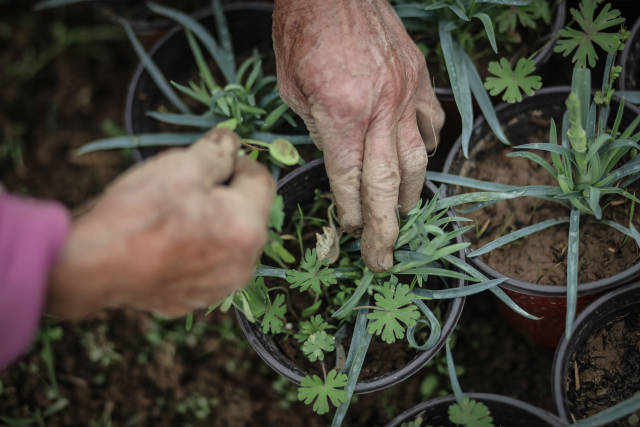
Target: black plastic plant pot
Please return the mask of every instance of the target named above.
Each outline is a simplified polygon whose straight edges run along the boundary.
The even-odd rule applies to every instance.
[[[428,350],[420,352],[407,364],[401,368],[377,377],[369,378],[358,382],[355,389],[355,393],[359,394],[377,391],[387,388],[403,381],[423,368],[428,361],[432,359],[444,345],[448,336],[452,333],[460,317],[464,303],[464,298],[457,298],[448,302],[446,311],[443,315],[441,335],[435,346]],[[278,182],[278,193],[283,196],[286,213],[295,211],[298,204],[302,205],[313,202],[315,188],[324,191],[329,191],[329,182],[322,159],[317,159],[289,173]],[[299,385],[302,378],[308,374],[292,360],[283,353],[272,336],[263,333],[259,322],[250,323],[243,314],[236,310],[236,314],[241,327],[250,344],[262,359],[279,374],[293,382]],[[423,192],[423,198],[432,198],[434,187],[427,188],[426,183]],[[464,287],[464,281],[455,281],[455,286]]]
[[[556,6],[555,12],[552,16],[550,32],[541,38],[547,41],[539,50],[533,59],[533,60],[537,70],[548,61],[552,54],[555,43],[557,39],[557,32],[564,27],[567,13],[567,5],[565,0],[561,0],[560,2],[554,2]],[[440,101],[453,101],[453,90],[449,87],[436,87],[434,90],[437,96]],[[523,55],[522,57],[527,57],[527,55]]]
[[[640,89],[640,18],[638,18],[633,25],[630,36],[625,43],[625,47],[618,63],[623,67],[621,73],[618,79],[618,85],[621,90],[636,90]]]
[[[584,417],[578,416],[576,420],[571,419],[573,414],[569,404],[570,398],[569,393],[573,394],[573,399],[585,391],[593,392],[592,388],[593,384],[585,384],[585,381],[581,381],[582,385],[577,388],[574,378],[577,370],[576,357],[578,351],[582,356],[587,351],[584,347],[588,340],[597,335],[601,330],[612,328],[607,324],[621,320],[625,320],[632,315],[637,316],[640,311],[640,282],[636,282],[613,291],[601,297],[588,306],[577,318],[570,339],[563,339],[558,346],[554,358],[552,372],[552,379],[553,395],[558,414],[564,420],[568,422],[575,422]],[[608,383],[611,379],[610,375],[604,375],[598,382],[601,396],[609,396],[614,392]],[[632,394],[640,391],[640,386],[637,379],[629,378],[624,382],[628,392]],[[627,335],[617,337],[621,341],[625,341],[631,338]],[[596,357],[600,359],[604,357],[601,350]],[[596,341],[603,342],[603,337],[596,337]],[[637,348],[631,351],[637,357]],[[638,388],[634,391],[633,386]]]
[[[91,2],[94,8],[108,18],[115,21],[119,18],[127,19],[135,33],[139,36],[148,39],[156,39],[161,36],[176,24],[168,18],[160,17],[154,14],[146,7],[145,2],[141,2],[136,0],[95,0]],[[206,0],[190,0],[188,1],[175,1],[171,3],[161,2],[163,5],[176,8],[182,11],[195,11],[206,7],[211,3]]]
[[[541,409],[524,402],[505,396],[483,393],[465,393],[465,397],[484,403],[488,408],[496,426],[518,426],[535,427],[564,426],[568,425],[555,416]],[[449,420],[448,407],[457,401],[454,396],[446,396],[419,404],[407,410],[389,422],[385,427],[398,427],[405,423],[413,421],[417,416],[422,415],[424,425],[431,425],[447,427],[453,427],[458,426]]]
[[[273,5],[268,3],[254,2],[235,2],[227,4],[224,8],[235,51],[239,54],[246,55],[246,57],[235,57],[238,65],[256,49],[265,56],[264,61],[268,62],[270,57],[273,63],[273,70],[268,71],[275,73],[275,61],[272,46],[271,30]],[[147,111],[156,111],[159,106],[169,104],[142,64],[139,64],[129,85],[125,108],[125,126],[128,134],[152,133],[159,131],[159,122],[147,116]],[[168,81],[185,82],[195,77],[196,70],[194,60],[183,27],[178,25],[174,27],[152,46],[148,53]],[[216,27],[210,9],[199,12],[193,16],[211,32]],[[144,149],[140,158],[153,154],[158,150]],[[216,75],[216,70],[212,70],[214,78],[222,79]]]
[[[523,308],[530,313],[543,318],[539,320],[531,320],[523,317],[510,310],[499,309],[516,328],[526,330],[536,342],[551,348],[555,348],[564,330],[565,324],[566,296],[566,286],[558,286],[533,283],[506,276],[487,264],[479,257],[468,258],[468,262],[480,270],[491,279],[509,277],[500,286]],[[565,102],[571,87],[557,86],[540,90],[535,95],[525,98],[519,104],[501,104],[495,109],[499,120],[508,139],[515,145],[531,142],[531,127],[538,126],[533,119],[529,125],[514,121],[517,117],[532,113],[538,117],[552,117],[559,128],[565,108]],[[505,147],[491,136],[491,131],[484,118],[479,118],[474,125],[471,137],[469,159],[464,158],[461,148],[461,139],[457,140],[447,157],[443,172],[455,175],[467,176],[475,165],[475,160],[496,150],[501,150]],[[640,262],[612,276],[586,283],[578,284],[578,311],[585,307],[601,293],[628,283],[640,275]],[[622,120],[623,126],[630,123],[640,112],[638,108],[626,102]],[[453,194],[457,191],[447,185],[444,192],[449,195]],[[613,101],[611,119],[613,119],[618,105]],[[548,137],[548,126],[545,135],[542,139]],[[505,156],[504,161],[510,161]]]

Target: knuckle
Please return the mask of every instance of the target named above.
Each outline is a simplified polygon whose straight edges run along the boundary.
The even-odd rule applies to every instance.
[[[360,89],[360,83],[354,82],[344,82],[326,93],[324,101],[330,108],[329,113],[339,117],[346,117],[352,119],[365,116],[365,112],[369,110],[368,100],[365,92]]]
[[[421,171],[426,169],[428,160],[425,144],[420,139],[420,146],[410,149],[405,152],[405,163],[407,171]]]

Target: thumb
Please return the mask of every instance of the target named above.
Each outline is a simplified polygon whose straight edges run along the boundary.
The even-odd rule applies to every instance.
[[[229,129],[223,128],[213,128],[201,137],[192,145],[186,151],[187,155],[191,156],[203,177],[203,184],[208,187],[227,181],[233,172],[238,153],[241,143],[240,137]]]

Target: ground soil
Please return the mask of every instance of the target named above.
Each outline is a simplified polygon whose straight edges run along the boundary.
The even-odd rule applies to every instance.
[[[247,343],[232,316],[216,313],[206,318],[198,312],[191,332],[184,332],[184,318],[173,321],[159,319],[146,313],[119,310],[97,313],[90,321],[53,323],[62,328],[62,338],[52,343],[54,370],[61,396],[70,402],[63,409],[44,418],[44,426],[169,426],[180,425],[225,426],[327,426],[331,418],[315,415],[308,406],[297,402],[295,388],[265,365]],[[23,151],[22,161],[0,158],[0,180],[10,192],[56,199],[71,208],[79,208],[99,194],[131,161],[124,153],[100,153],[79,159],[73,151],[88,141],[110,135],[102,127],[107,119],[120,128],[127,84],[137,62],[126,40],[71,47],[51,60],[35,75],[8,72],[26,61],[29,52],[38,53],[52,45],[51,23],[59,21],[70,27],[103,24],[90,8],[75,8],[37,14],[30,12],[27,2],[4,2],[0,8],[0,36],[4,44],[0,54],[0,104],[1,147],[6,147],[8,135],[18,135]],[[553,353],[512,330],[497,313],[496,301],[491,294],[468,297],[456,335],[454,354],[463,390],[509,395],[553,412],[549,378]],[[450,393],[442,354],[411,378],[392,388],[353,399],[345,426],[378,426],[419,402],[438,395]],[[0,374],[0,417],[32,417],[39,411],[44,414],[59,398],[53,397],[40,341],[36,341],[26,355]],[[204,406],[210,412],[196,411],[183,403],[199,397],[205,398]]]
[[[569,367],[572,374],[565,380],[570,413],[574,420],[579,420],[595,414],[620,402],[631,397],[640,389],[640,313],[634,313],[612,320],[588,337],[582,345],[576,349],[574,353],[569,355]],[[622,426],[636,425],[628,422],[628,416],[611,425]],[[636,415],[640,415],[640,411],[636,411]]]
[[[482,260],[496,270],[508,276],[533,283],[555,285],[564,285],[566,281],[566,251],[568,235],[568,224],[549,228],[483,255]],[[582,215],[580,227],[580,256],[579,283],[586,283],[614,275],[636,264],[640,258],[640,251],[635,243],[610,227],[598,224],[592,218]],[[476,227],[465,235],[476,249],[507,233],[544,220],[569,215],[569,210],[557,204],[533,198],[518,198],[500,202],[464,215],[474,221]],[[502,144],[490,136],[478,142],[474,147],[472,158],[461,166],[461,174],[477,179],[512,185],[557,185],[552,176],[543,168],[529,160],[520,158],[508,158],[507,154],[516,150]],[[509,127],[523,127],[521,120],[528,120],[524,127],[532,128],[525,140],[517,139],[518,143],[547,141],[548,137],[549,122],[541,117],[525,115],[509,122]],[[623,197],[609,199],[611,205],[604,209],[604,217],[623,224],[628,223],[631,206]],[[640,226],[640,215],[635,214],[634,225]],[[629,189],[632,193],[640,188],[639,184]]]

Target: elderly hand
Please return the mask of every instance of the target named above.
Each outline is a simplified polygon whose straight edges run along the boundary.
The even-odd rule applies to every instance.
[[[362,230],[361,248],[364,261],[372,271],[388,270],[393,265],[393,249],[398,233],[396,210],[399,204],[402,215],[416,206],[423,185],[427,162],[426,148],[434,150],[444,119],[444,113],[434,95],[423,55],[407,34],[400,20],[386,0],[275,0],[273,35],[280,93],[293,110],[303,118],[315,143],[324,153],[325,162],[343,230],[356,235]]]
[[[165,152],[134,168],[114,182],[91,210],[75,222],[62,254],[51,274],[46,312],[68,318],[80,318],[103,308],[125,306],[154,311],[168,315],[180,315],[208,305],[248,282],[265,243],[269,208],[275,193],[275,183],[265,168],[245,157],[238,158],[239,137],[228,129],[214,129],[188,149],[176,149]]]

